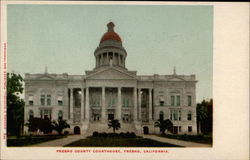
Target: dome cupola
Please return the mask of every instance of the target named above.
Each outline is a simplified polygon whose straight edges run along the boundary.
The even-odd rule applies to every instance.
[[[99,45],[95,51],[94,56],[95,54],[96,62],[96,68],[105,67],[111,67],[109,66],[116,67],[125,68],[125,62],[127,54],[125,49],[124,49],[122,45],[122,41],[120,37],[114,30],[115,25],[113,22],[109,22],[107,25],[107,32],[105,33],[104,34],[101,39]]]

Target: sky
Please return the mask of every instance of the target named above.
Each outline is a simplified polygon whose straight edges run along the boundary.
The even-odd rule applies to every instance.
[[[204,5],[203,6],[181,5],[118,5],[34,5],[28,4],[12,5],[7,6],[7,34],[8,46],[7,55],[8,71],[18,73],[22,75],[25,73],[44,73],[45,67],[47,65],[49,73],[67,73],[71,75],[81,75],[85,74],[85,70],[92,70],[95,66],[94,51],[99,44],[101,37],[107,30],[106,24],[111,21],[115,24],[115,31],[120,35],[123,45],[127,52],[126,67],[130,70],[136,70],[138,75],[151,75],[155,74],[164,75],[172,74],[175,66],[177,74],[186,75],[195,74],[198,81],[196,89],[197,103],[204,99],[212,98],[213,60],[213,7]]]

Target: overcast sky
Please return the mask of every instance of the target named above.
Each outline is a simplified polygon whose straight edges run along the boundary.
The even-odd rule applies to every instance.
[[[136,70],[138,75],[148,75],[159,74],[164,75],[173,73],[173,67],[176,67],[177,74],[184,74],[186,75],[195,74],[198,81],[197,86],[197,103],[204,98],[212,98],[213,60],[213,6],[134,6],[128,5],[124,6],[100,5],[8,5],[7,11],[8,39],[8,71],[14,71],[23,75],[26,73],[43,73],[47,64],[49,73],[64,73],[80,75],[85,74],[85,70],[92,70],[95,66],[94,51],[98,45],[102,36],[107,30],[106,24],[112,20],[115,24],[115,31],[119,34],[122,39],[123,45],[127,52],[126,67],[130,70]]]

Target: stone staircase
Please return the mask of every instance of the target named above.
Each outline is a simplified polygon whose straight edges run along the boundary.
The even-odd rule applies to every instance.
[[[89,122],[88,128],[86,134],[88,136],[92,135],[92,133],[96,131],[99,132],[113,133],[113,129],[108,127],[108,122],[105,123],[101,122]],[[116,130],[116,133],[125,132],[123,133],[130,132],[135,132],[133,133],[138,134],[138,132],[136,128],[134,123],[121,123],[121,128],[118,130]]]

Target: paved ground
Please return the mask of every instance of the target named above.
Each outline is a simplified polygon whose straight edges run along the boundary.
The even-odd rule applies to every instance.
[[[210,144],[203,144],[199,143],[191,142],[180,140],[173,139],[160,137],[153,135],[143,135],[144,139],[145,138],[151,139],[156,141],[168,143],[185,147],[212,147],[212,145]],[[53,140],[46,142],[41,143],[32,145],[29,147],[61,147],[66,145],[72,142],[82,139],[86,138],[86,136],[82,135],[72,135],[65,138],[64,138]]]
[[[181,146],[186,147],[212,147],[212,145],[210,144],[204,144],[192,142],[180,140],[173,139],[160,137],[153,135],[143,135],[144,139],[145,138],[151,139],[156,141],[168,143]]]
[[[80,135],[72,135],[65,138],[62,138],[54,140],[53,140],[46,142],[41,143],[32,145],[28,147],[61,147],[66,145],[72,142],[82,139],[86,138],[86,136]]]

